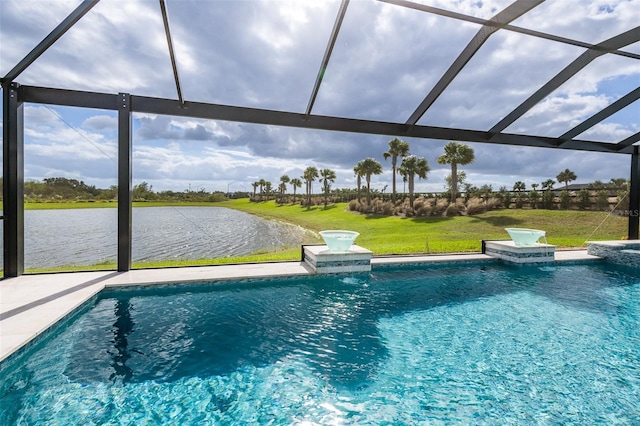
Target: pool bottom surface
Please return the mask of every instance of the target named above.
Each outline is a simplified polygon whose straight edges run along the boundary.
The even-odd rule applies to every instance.
[[[454,423],[576,423],[630,424],[640,417],[640,326],[640,275],[630,269],[591,265],[532,267],[504,267],[493,264],[422,269],[402,268],[376,270],[371,274],[348,277],[319,277],[233,285],[114,292],[105,294],[89,310],[75,318],[17,363],[1,372],[1,424],[126,424],[135,422],[187,424],[307,424]]]

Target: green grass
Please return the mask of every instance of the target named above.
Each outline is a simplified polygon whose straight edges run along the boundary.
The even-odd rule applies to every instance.
[[[280,206],[273,202],[251,203],[246,198],[215,203],[134,203],[134,206],[212,206],[236,209],[268,219],[292,223],[315,232],[325,229],[346,229],[361,233],[355,243],[372,251],[375,255],[479,252],[481,248],[481,240],[509,239],[504,227],[520,227],[542,229],[547,232],[547,242],[561,248],[585,247],[586,240],[618,240],[627,235],[628,219],[599,212],[587,211],[527,210],[499,210],[472,216],[413,218],[405,218],[394,216],[363,215],[348,211],[346,203],[306,208],[298,204]],[[248,256],[179,261],[171,260],[152,262],[135,262],[133,268],[149,268],[282,261],[300,259],[300,247],[296,246],[270,252],[258,252]],[[115,260],[97,265],[83,267],[73,266],[46,269],[46,272],[78,270],[112,270],[116,268]],[[69,203],[75,208],[116,207],[116,203]],[[309,233],[304,243],[313,244],[323,242],[317,234]],[[45,203],[50,208],[69,208],[67,203]],[[29,272],[45,272],[45,270],[30,270]],[[33,208],[33,204],[27,204],[26,208]]]
[[[504,227],[521,227],[547,230],[547,242],[562,247],[584,247],[586,239],[619,239],[627,234],[627,219],[602,212],[583,211],[527,210],[499,210],[472,216],[412,218],[388,216],[362,215],[348,211],[345,203],[321,207],[304,208],[298,205],[277,206],[274,202],[250,203],[246,200],[230,200],[217,205],[237,209],[266,218],[287,221],[314,231],[326,229],[346,229],[359,232],[357,244],[371,250],[377,255],[398,254],[443,253],[480,251],[482,239],[509,239]],[[604,224],[594,233],[604,219]]]

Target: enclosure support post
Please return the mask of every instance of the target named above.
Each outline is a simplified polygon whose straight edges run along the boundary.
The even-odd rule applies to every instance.
[[[132,253],[132,163],[131,159],[132,155],[132,125],[131,94],[120,93],[118,96],[118,271],[128,271],[131,269]]]
[[[4,277],[16,277],[22,275],[24,271],[24,138],[24,123],[23,102],[19,99],[18,92],[19,85],[14,82],[3,85],[3,209]]]
[[[629,205],[629,213],[628,238],[631,240],[639,239],[640,211],[640,147],[636,145],[633,147],[633,151],[631,159],[631,173],[630,182]]]

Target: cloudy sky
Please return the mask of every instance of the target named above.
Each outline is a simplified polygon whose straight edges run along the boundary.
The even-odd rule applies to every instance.
[[[207,102],[305,113],[340,3],[336,1],[234,0],[166,0],[183,93],[186,101]],[[390,163],[382,158],[390,137],[136,114],[134,118],[134,184],[146,181],[157,190],[251,190],[251,183],[262,178],[277,186],[280,176],[299,177],[307,166],[334,169],[338,175],[334,187],[354,187],[353,166],[365,157],[376,157],[386,172],[373,180],[373,187],[380,189],[391,182]],[[370,0],[351,0],[312,114],[397,122],[404,122],[481,27],[475,24]],[[177,99],[177,95],[158,0],[103,0],[15,80],[21,84]],[[500,30],[491,37],[417,124],[486,131],[584,52],[583,48]],[[25,108],[25,178],[34,179],[57,176],[79,179],[102,188],[116,184],[117,124],[115,112],[28,104]],[[557,137],[640,85],[640,61],[617,55],[602,55],[504,131]],[[629,176],[630,156],[470,143],[477,161],[463,168],[470,184],[512,187],[514,182],[539,183],[569,167],[581,183]],[[512,24],[595,44],[637,26],[640,21],[640,0],[548,0]],[[79,4],[80,0],[1,0],[0,5],[0,75],[5,75]],[[640,101],[635,102],[577,138],[614,143],[640,131]],[[412,153],[427,159],[431,168],[428,179],[415,185],[418,191],[441,191],[449,169],[436,163],[446,141],[407,138]],[[422,0],[417,2],[487,19],[511,4],[510,0]],[[640,55],[640,41],[621,49]]]

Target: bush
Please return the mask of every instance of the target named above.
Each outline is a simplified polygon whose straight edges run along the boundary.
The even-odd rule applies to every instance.
[[[542,200],[541,205],[542,203],[542,208],[547,209],[553,209],[554,201],[554,194],[553,192],[549,190],[545,190],[542,195]]]
[[[531,190],[528,195],[529,199],[529,203],[531,208],[534,209],[538,208],[540,197],[540,196],[539,192],[535,190]]]
[[[475,197],[469,199],[466,206],[466,211],[467,215],[473,215],[482,213],[486,211],[486,206],[484,202],[479,198]]]
[[[389,202],[385,202],[380,204],[381,213],[385,215],[392,215],[394,211],[394,207],[393,203]]]
[[[590,192],[587,189],[583,189],[578,192],[577,197],[577,201],[578,207],[582,210],[584,210],[591,206]]]
[[[565,210],[570,208],[572,203],[571,196],[569,192],[570,191],[564,190],[560,192],[560,208]]]
[[[438,199],[436,203],[432,206],[431,213],[432,216],[441,216],[445,211],[446,210],[449,203],[446,199]]]
[[[416,209],[415,214],[416,212],[416,216],[425,217],[430,215],[431,213],[431,207],[427,205],[423,205],[418,209]]]
[[[366,203],[359,203],[357,207],[357,211],[360,213],[365,214],[369,213],[370,210],[369,205],[368,207]]]
[[[486,210],[488,211],[497,209],[502,207],[502,202],[499,198],[495,197],[491,197],[486,201],[485,206]]]
[[[462,215],[464,211],[464,205],[463,205],[459,203],[454,203],[456,204],[449,204],[446,209],[445,212],[445,216],[449,217]]]
[[[359,209],[359,205],[360,203],[356,200],[351,200],[348,205],[349,210],[352,211],[356,211]]]
[[[501,201],[502,205],[506,208],[510,208],[513,198],[512,193],[505,187],[501,187],[499,191],[498,196]]]
[[[596,194],[596,201],[595,201],[597,209],[602,210],[608,210],[609,208],[609,204],[608,197],[609,195],[607,190],[599,190]]]

